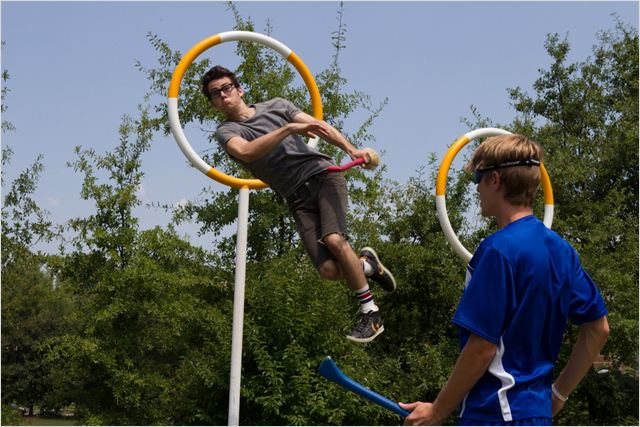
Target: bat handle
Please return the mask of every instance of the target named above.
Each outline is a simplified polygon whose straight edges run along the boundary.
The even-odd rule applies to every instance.
[[[341,371],[330,357],[326,357],[321,363],[319,367],[319,371],[320,375],[353,392],[373,402],[390,410],[404,418],[410,414],[410,412],[404,409],[397,403],[377,393],[355,381]]]
[[[330,166],[325,170],[332,172],[340,171],[344,171],[352,167],[365,163],[365,159],[363,158],[358,158],[356,159],[351,161],[343,165],[339,166]]]

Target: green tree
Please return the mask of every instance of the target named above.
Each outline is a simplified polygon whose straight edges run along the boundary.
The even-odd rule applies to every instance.
[[[68,165],[76,171],[84,174],[81,196],[84,200],[94,200],[96,212],[85,219],[80,218],[70,221],[70,228],[79,234],[75,245],[78,250],[85,246],[88,250],[103,258],[110,268],[124,269],[131,255],[129,252],[136,235],[138,221],[132,210],[139,205],[137,193],[140,187],[143,174],[140,168],[142,154],[148,149],[151,136],[146,113],[144,110],[139,121],[135,122],[129,117],[124,117],[120,129],[120,142],[114,151],[101,156],[92,149],[83,150],[77,146],[75,150],[78,159]],[[99,177],[95,175],[96,170],[104,170],[107,176],[108,182],[100,184]],[[130,137],[133,132],[137,139],[132,143]]]
[[[79,333],[64,335],[50,342],[49,353],[52,360],[69,359],[78,381],[74,400],[82,423],[119,425],[182,424],[223,424],[224,388],[220,385],[228,356],[226,343],[230,336],[230,327],[225,321],[228,304],[217,302],[228,300],[231,291],[228,277],[216,275],[211,266],[214,260],[203,251],[193,247],[179,238],[173,230],[162,230],[158,228],[139,232],[129,250],[128,263],[124,268],[111,269],[101,260],[97,261],[88,254],[75,254],[66,268],[75,274],[81,267],[97,268],[90,283],[75,281],[85,275],[63,276],[75,288],[86,317]]]
[[[70,383],[76,385],[72,397],[82,422],[90,424],[221,424],[225,391],[220,385],[228,359],[226,343],[230,336],[230,327],[225,321],[231,292],[229,276],[218,272],[215,267],[219,260],[181,240],[172,228],[140,231],[134,211],[141,205],[136,193],[143,181],[142,158],[149,146],[153,132],[145,110],[138,120],[124,117],[120,130],[120,142],[112,151],[101,155],[90,149],[76,148],[77,160],[69,164],[83,175],[81,197],[94,203],[95,211],[86,218],[75,218],[68,226],[77,234],[73,240],[75,250],[64,257],[58,265],[57,278],[73,292],[83,317],[78,330],[49,340],[47,346],[49,361],[69,363]]]
[[[47,212],[39,207],[33,197],[43,170],[42,157],[38,156],[34,163],[18,175],[11,184],[3,199],[2,220],[2,251],[1,255],[2,273],[2,386],[3,402],[15,403],[28,409],[32,415],[35,406],[45,409],[58,409],[64,403],[54,397],[62,392],[55,381],[58,367],[47,362],[42,346],[48,339],[69,328],[70,301],[64,291],[55,287],[55,281],[48,269],[45,256],[32,251],[31,247],[40,241],[49,242],[56,236]],[[12,150],[5,146],[2,152],[3,174],[10,161]]]
[[[3,233],[11,237],[16,241],[27,247],[32,247],[41,242],[51,242],[55,236],[52,223],[48,218],[50,213],[39,207],[33,196],[37,188],[39,178],[44,169],[42,161],[43,156],[39,155],[31,166],[20,173],[14,181],[3,199],[2,221],[3,225]],[[3,166],[8,165],[13,152],[10,147],[5,146],[2,151],[3,161]]]
[[[1,104],[0,111],[3,115],[7,110],[7,107],[5,101],[6,96],[8,95],[9,89],[6,84],[10,77],[8,70],[4,69],[2,71],[2,79],[1,100]],[[16,130],[12,123],[8,121],[3,118],[1,122],[1,129],[3,134],[5,131]],[[5,43],[3,40],[0,45],[2,47],[4,47]]]
[[[11,406],[7,404],[2,403],[1,412],[1,421],[3,425],[23,425],[25,424],[20,410]]]
[[[28,250],[25,246],[3,234],[2,241],[2,387],[3,401],[17,404],[28,408],[31,415],[36,406],[43,410],[58,410],[65,404],[57,396],[64,394],[56,380],[58,373],[56,365],[48,362],[42,346],[49,339],[67,331],[69,327],[69,314],[72,307],[69,300],[63,290],[53,288],[53,277],[43,267],[42,259]]]

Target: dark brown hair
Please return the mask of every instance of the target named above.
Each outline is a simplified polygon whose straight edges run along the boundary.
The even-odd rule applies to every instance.
[[[207,99],[210,99],[210,95],[208,85],[211,81],[220,79],[226,77],[228,77],[236,88],[240,86],[240,85],[234,73],[227,69],[221,66],[216,65],[204,74],[201,80],[202,83],[201,90],[204,95]]]

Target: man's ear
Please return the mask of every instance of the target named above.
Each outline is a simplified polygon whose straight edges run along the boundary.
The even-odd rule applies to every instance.
[[[241,96],[241,98],[244,94],[245,93],[242,87],[240,86],[238,86],[237,89],[239,96]]]
[[[500,188],[501,184],[501,178],[500,174],[496,171],[495,170],[491,172],[490,178],[490,182],[493,187],[494,185],[497,191]]]

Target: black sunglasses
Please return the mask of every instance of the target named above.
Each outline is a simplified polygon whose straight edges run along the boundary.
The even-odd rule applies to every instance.
[[[218,89],[214,89],[209,92],[210,99],[212,100],[217,98],[220,97],[221,93],[229,94],[236,86],[232,83],[229,83],[224,85]]]
[[[504,168],[518,166],[540,166],[540,160],[530,159],[523,159],[525,160],[514,161],[502,163],[500,164],[478,169],[474,171],[473,183],[477,185],[481,182],[482,176],[484,172]]]

